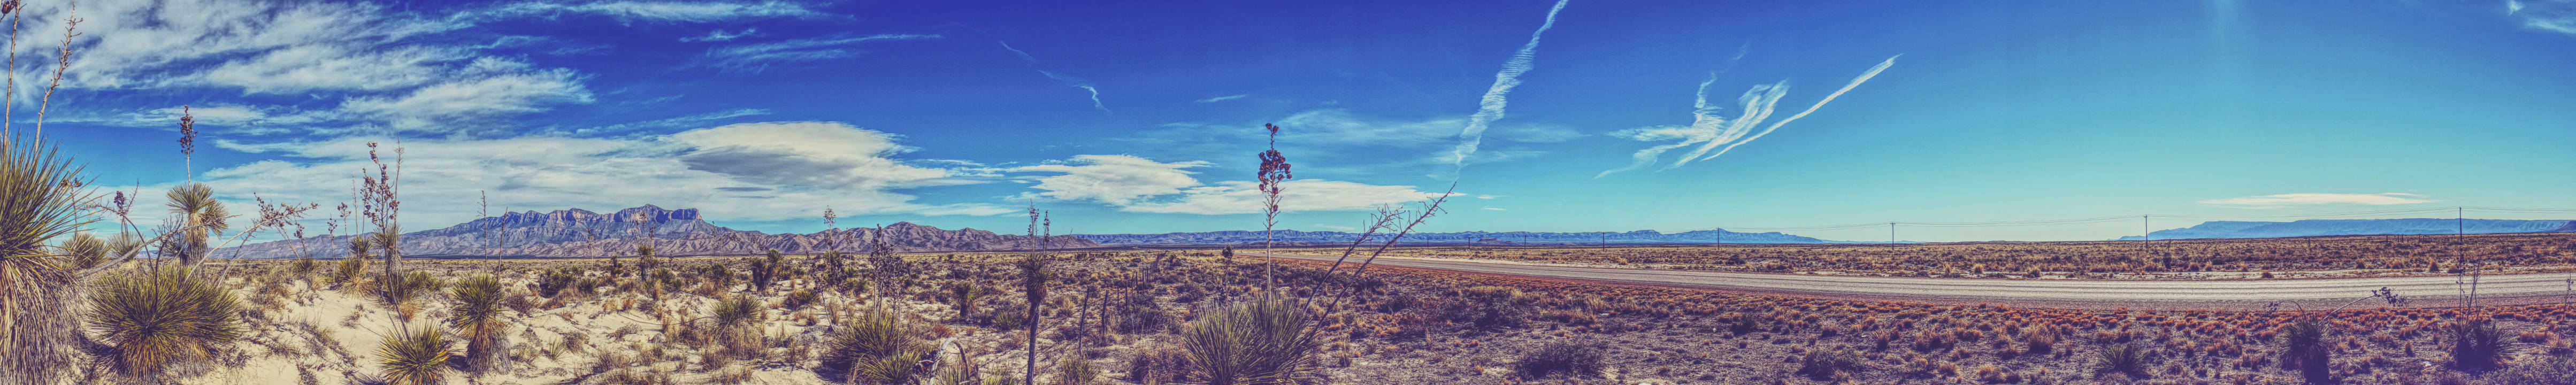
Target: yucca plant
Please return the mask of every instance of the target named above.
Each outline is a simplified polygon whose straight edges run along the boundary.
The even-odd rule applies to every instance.
[[[242,306],[237,296],[211,282],[191,279],[192,269],[186,266],[171,266],[112,277],[106,280],[90,298],[89,308],[82,314],[91,329],[109,347],[111,363],[121,371],[131,375],[153,375],[172,364],[206,359],[215,350],[230,343],[241,335],[243,326],[238,314]]]
[[[830,351],[823,360],[827,368],[843,369],[847,380],[865,379],[877,383],[910,383],[919,372],[920,360],[933,349],[918,336],[911,334],[902,318],[890,312],[870,311],[854,316],[844,331],[835,336]]]
[[[333,277],[334,281],[344,285],[353,284],[363,276],[372,244],[365,236],[352,236],[349,240],[350,255],[340,261]]]
[[[452,343],[444,334],[432,327],[426,326],[408,331],[398,331],[385,340],[378,353],[378,365],[387,385],[425,385],[441,383],[445,376],[452,353],[449,349]]]
[[[95,220],[80,208],[90,204],[96,196],[83,193],[79,186],[85,184],[80,168],[35,141],[0,137],[0,384],[47,383],[63,377],[59,372],[68,361],[63,349],[69,346],[77,324],[66,315],[67,287],[71,287],[73,272],[45,245],[52,239],[69,233]]]
[[[79,270],[93,268],[107,260],[111,251],[106,241],[84,232],[72,234],[61,246],[63,256],[69,258],[66,269]]]
[[[193,266],[201,265],[212,247],[209,243],[210,238],[229,229],[226,220],[232,216],[222,202],[214,198],[210,187],[202,183],[189,183],[170,189],[165,195],[168,200],[167,204],[181,230],[176,257],[182,264]]]
[[[1314,352],[1322,345],[1308,319],[1309,315],[1294,301],[1266,292],[1250,300],[1219,309],[1193,322],[1183,336],[1183,344],[1201,382],[1216,385],[1314,384],[1321,381]]]
[[[493,347],[503,335],[504,326],[503,319],[511,309],[502,305],[507,295],[498,280],[490,274],[476,274],[460,280],[449,289],[450,315],[445,319],[450,327],[466,335],[466,345],[465,356],[471,366],[481,371],[483,364],[491,362]]]

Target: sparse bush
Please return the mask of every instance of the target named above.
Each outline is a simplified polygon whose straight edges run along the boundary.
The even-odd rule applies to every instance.
[[[2312,318],[2306,320],[2296,321],[2280,329],[2283,356],[2281,362],[2282,368],[2298,370],[2309,383],[2331,383],[2328,372],[2330,360],[2330,343],[2326,340],[2328,328],[2323,319]]]
[[[2102,353],[2104,370],[2120,373],[2131,374],[2142,374],[2145,358],[2145,349],[2128,344],[2117,344],[2105,347]]]
[[[442,383],[448,368],[451,341],[447,340],[444,334],[433,328],[424,327],[408,331],[398,331],[385,340],[383,347],[378,352],[378,364],[388,385],[429,385]]]
[[[573,286],[574,282],[580,279],[581,274],[579,270],[571,268],[549,269],[538,278],[538,293],[543,296],[551,298],[560,295],[562,291]],[[667,273],[667,271],[661,271],[657,273]]]
[[[1809,376],[1813,378],[1824,379],[1847,376],[1852,372],[1859,368],[1860,360],[1858,356],[1852,352],[1840,349],[1824,349],[1820,348],[1811,350],[1800,360],[1800,366],[1796,373]]]
[[[1538,379],[1555,377],[1561,375],[1571,376],[1580,378],[1596,375],[1603,369],[1601,347],[1600,343],[1587,341],[1575,342],[1558,341],[1545,344],[1536,349],[1523,353],[1512,365],[1515,374],[1524,379]]]
[[[2489,385],[2553,385],[2576,384],[2576,357],[2561,355],[2552,355],[2519,361],[2513,367],[2488,373],[2478,383]]]
[[[1099,376],[1101,371],[1092,361],[1078,352],[1070,352],[1058,360],[1058,368],[1054,383],[1058,385],[1086,385],[1094,383]]]
[[[241,336],[244,327],[238,315],[242,305],[236,296],[206,280],[195,279],[189,266],[174,266],[111,277],[90,297],[90,306],[83,314],[90,327],[109,348],[109,358],[118,369],[128,374],[147,375],[156,374],[170,364],[203,360]]]
[[[2501,363],[2499,359],[2507,343],[2505,335],[2488,319],[2481,317],[2469,317],[2447,325],[2448,342],[2445,350],[2450,354],[2450,364],[2453,368],[2465,371],[2478,372],[2497,368]]]
[[[1306,383],[1316,380],[1318,363],[1313,353],[1321,345],[1304,309],[1294,302],[1274,294],[1264,293],[1251,300],[1213,311],[1192,323],[1182,337],[1199,381],[1215,385],[1255,383]]]
[[[857,315],[847,323],[848,327],[836,336],[823,360],[825,368],[842,371],[845,378],[865,379],[879,383],[908,383],[918,374],[920,361],[934,349],[918,336],[911,334],[902,318],[891,312],[871,312]]]
[[[1176,347],[1165,345],[1140,349],[1134,357],[1130,359],[1126,379],[1131,382],[1146,384],[1167,384],[1176,383],[1188,377],[1191,364],[1187,353]]]

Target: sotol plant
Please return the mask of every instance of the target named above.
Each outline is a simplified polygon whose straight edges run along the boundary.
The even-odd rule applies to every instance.
[[[157,374],[170,364],[206,359],[215,350],[239,337],[243,327],[238,315],[242,305],[234,294],[203,280],[191,279],[191,267],[173,266],[109,278],[91,298],[89,309],[82,314],[91,328],[109,347],[112,363],[124,373],[138,375]]]
[[[1310,326],[1309,315],[1292,301],[1271,293],[1265,293],[1248,301],[1217,310],[1192,323],[1182,337],[1199,382],[1215,385],[1232,385],[1309,384],[1321,382],[1315,353],[1320,345],[1319,337]]]
[[[448,369],[448,362],[452,355],[449,349],[452,343],[444,334],[432,327],[423,327],[412,330],[396,332],[386,340],[378,352],[378,364],[387,385],[425,385],[442,383]]]

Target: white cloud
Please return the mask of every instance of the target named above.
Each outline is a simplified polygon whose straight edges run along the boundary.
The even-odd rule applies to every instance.
[[[314,90],[382,90],[417,86],[443,77],[449,71],[438,64],[462,59],[465,55],[455,51],[416,47],[404,47],[380,50],[358,49],[335,45],[305,45],[270,51],[255,58],[231,61],[202,73],[198,79],[208,84],[239,87],[246,93],[293,93]]]
[[[751,2],[704,1],[600,1],[576,3],[537,1],[522,1],[466,14],[478,18],[535,17],[554,18],[569,14],[605,16],[622,20],[674,21],[679,22],[706,22],[752,18],[779,17],[813,17],[821,14],[799,4],[779,1]]]
[[[1672,169],[1692,162],[1713,159],[1728,152],[1733,148],[1753,141],[1785,125],[1808,115],[1892,66],[1896,57],[1891,57],[1856,77],[1840,89],[1828,94],[1805,110],[1770,124],[1758,132],[1752,129],[1768,119],[1787,90],[1787,81],[1766,85],[1756,85],[1745,92],[1737,99],[1742,111],[1738,117],[1731,119],[1716,115],[1724,106],[1709,104],[1708,90],[1717,80],[1713,73],[1699,85],[1692,113],[1694,120],[1690,126],[1654,126],[1618,131],[1610,135],[1638,141],[1680,140],[1675,143],[1654,146],[1632,153],[1632,163],[1624,167],[1602,171],[1595,178],[1619,172],[1641,169],[1658,161],[1664,152],[1694,145],[1699,146],[1660,169]]]
[[[1016,172],[1052,172],[1061,174],[1034,178],[1038,182],[1030,188],[1041,190],[1023,196],[1065,200],[1084,200],[1119,206],[1131,205],[1144,198],[1178,193],[1184,188],[1200,184],[1186,168],[1204,167],[1210,164],[1202,161],[1163,163],[1130,155],[1078,155],[1061,164],[1048,164],[1016,167],[1008,170]]]
[[[383,120],[395,129],[409,131],[458,131],[475,128],[497,118],[547,110],[556,104],[585,104],[593,101],[591,92],[581,84],[576,74],[568,69],[505,74],[450,82],[419,88],[399,97],[364,97],[349,99],[341,107],[351,113]],[[492,63],[475,66],[505,72],[508,64]]]
[[[2532,0],[2530,1],[2508,1],[2508,14],[2520,20],[2527,27],[2561,33],[2576,34],[2576,1],[2566,0]]]
[[[708,51],[703,58],[716,66],[731,69],[756,71],[772,63],[807,61],[841,58],[856,56],[865,52],[846,46],[851,44],[873,41],[885,41],[939,39],[943,35],[933,34],[879,34],[866,36],[798,39],[765,43],[735,45],[716,48]]]
[[[744,37],[755,36],[760,34],[757,28],[747,28],[738,32],[729,32],[722,29],[711,30],[707,35],[695,37],[686,37],[679,40],[687,42],[729,41]]]
[[[1221,96],[1198,100],[1195,102],[1202,103],[1210,103],[1244,98],[1250,96],[1247,94],[1238,94],[1236,95]]]
[[[1415,201],[1441,195],[1417,190],[1411,186],[1386,186],[1320,179],[1299,179],[1284,182],[1281,206],[1282,212],[1367,210],[1380,205]],[[1264,196],[1253,181],[1226,181],[1210,185],[1183,189],[1179,195],[1120,207],[1122,211],[1153,213],[1178,213],[1212,215],[1261,213]]]
[[[647,204],[705,209],[716,220],[782,220],[806,218],[826,204],[847,215],[890,214],[949,215],[995,215],[1013,212],[1013,208],[992,204],[924,204],[897,190],[909,187],[961,183],[939,169],[907,165],[894,135],[829,122],[783,122],[732,125],[659,136],[617,139],[534,136],[502,139],[411,140],[381,143],[383,156],[390,162],[395,147],[403,147],[403,194],[405,223],[445,225],[473,218],[475,208],[451,202],[473,202],[478,191],[490,191],[496,211],[503,203],[519,209],[614,209]],[[273,154],[273,159],[216,168],[198,175],[227,199],[247,200],[252,192],[274,200],[333,204],[347,200],[354,173],[369,167],[364,137],[315,141],[254,143],[217,141],[215,145],[239,151]],[[145,189],[151,197],[166,184]],[[754,164],[775,165],[778,169],[759,169]]]
[[[2433,200],[2420,199],[2421,195],[2404,193],[2358,194],[2316,193],[2292,193],[2233,198],[2203,200],[2198,203],[2249,208],[2274,208],[2292,206],[2337,205],[2399,205],[2437,202]]]
[[[581,133],[616,132],[662,128],[675,128],[699,125],[736,118],[768,115],[773,112],[767,109],[749,108],[738,108],[729,110],[695,114],[676,117],[612,125],[589,129],[583,129],[575,131]]]
[[[811,186],[821,188],[871,190],[972,183],[966,180],[951,179],[949,171],[906,164],[890,157],[913,149],[895,143],[895,135],[833,122],[774,122],[770,123],[747,123],[687,131],[669,135],[667,140],[696,149],[677,158],[691,169],[727,175],[733,179],[757,185]]]

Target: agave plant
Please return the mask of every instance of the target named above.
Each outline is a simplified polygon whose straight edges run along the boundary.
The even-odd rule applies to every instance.
[[[1295,302],[1270,293],[1265,293],[1249,301],[1219,309],[1192,323],[1184,335],[1184,346],[1201,382],[1216,385],[1314,384],[1321,381],[1315,354],[1320,342],[1304,311]]]
[[[491,360],[493,346],[503,334],[505,326],[502,320],[511,309],[503,305],[506,294],[498,280],[490,274],[476,274],[457,281],[449,290],[450,316],[445,320],[450,326],[466,335],[467,346],[464,354],[471,364],[479,370],[481,365]]]
[[[397,331],[385,341],[378,353],[380,357],[378,363],[387,385],[425,385],[442,383],[452,354],[449,349],[452,343],[442,332],[427,326],[409,331]]]
[[[68,257],[68,268],[77,270],[93,268],[107,260],[111,251],[106,241],[84,232],[74,234],[59,247],[63,250],[63,256]]]
[[[208,242],[211,237],[230,229],[226,221],[231,215],[223,203],[212,196],[211,188],[202,183],[190,183],[170,189],[165,195],[168,201],[169,212],[175,216],[180,229],[180,237],[176,243],[180,247],[175,254],[180,263],[190,266],[201,265],[212,247]]]
[[[215,349],[230,343],[241,335],[243,326],[238,314],[242,306],[236,295],[210,282],[191,278],[191,267],[172,266],[108,278],[91,297],[89,308],[82,314],[91,329],[108,345],[112,364],[125,373],[135,375],[155,375],[171,364],[207,359]]]
[[[46,383],[64,377],[58,372],[68,361],[62,349],[69,345],[76,323],[66,315],[66,287],[71,287],[72,273],[56,254],[48,251],[47,243],[95,220],[80,208],[89,205],[96,196],[83,193],[80,169],[36,142],[6,137],[0,144],[0,384]]]

